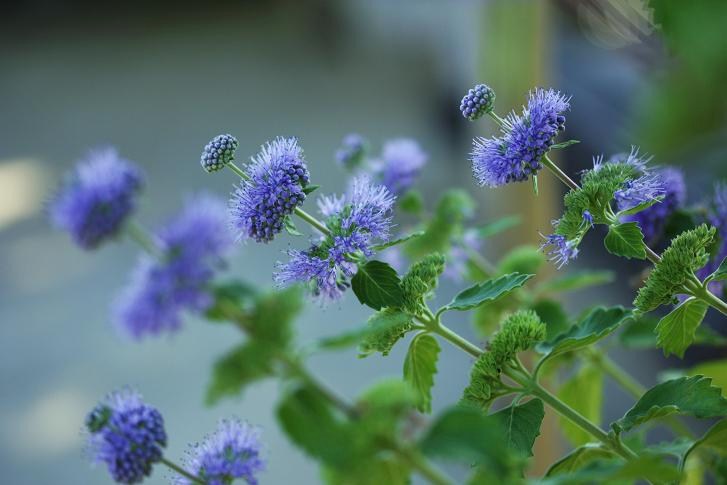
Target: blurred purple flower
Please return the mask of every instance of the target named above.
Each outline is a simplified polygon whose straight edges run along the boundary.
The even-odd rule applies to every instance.
[[[686,187],[683,174],[680,170],[672,167],[666,167],[655,170],[654,174],[659,180],[664,190],[663,195],[663,199],[659,202],[635,214],[622,217],[622,221],[633,221],[638,223],[645,237],[646,241],[653,242],[657,240],[661,235],[668,219],[677,209],[683,206],[686,200]]]
[[[135,339],[180,329],[183,312],[200,313],[212,303],[207,287],[216,272],[224,263],[224,257],[232,245],[232,237],[226,223],[224,203],[217,198],[201,195],[188,200],[182,212],[157,232],[155,239],[162,255],[158,257],[143,255],[132,274],[130,283],[121,294],[114,307],[115,321],[122,331]]]
[[[351,170],[360,166],[366,154],[367,142],[360,134],[352,133],[344,137],[338,150],[336,151],[335,156],[337,163],[347,169]]]
[[[51,201],[49,207],[49,215],[55,226],[69,232],[74,242],[84,249],[94,249],[107,239],[118,234],[126,219],[135,209],[135,199],[142,185],[142,178],[140,170],[130,162],[120,157],[115,148],[104,148],[90,151],[85,159],[80,162],[60,190]]]
[[[402,138],[387,141],[384,145],[379,159],[372,161],[373,173],[377,180],[389,189],[393,194],[400,195],[410,189],[426,163],[428,156],[421,148],[417,142],[411,139]]]

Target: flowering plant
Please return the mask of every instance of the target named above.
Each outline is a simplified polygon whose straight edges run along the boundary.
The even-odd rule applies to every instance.
[[[459,108],[471,122],[490,117],[501,131],[496,137],[475,139],[471,157],[474,180],[485,188],[530,181],[537,197],[537,181],[545,169],[565,184],[564,211],[540,248],[520,245],[495,262],[482,252],[484,240],[518,223],[512,215],[478,228],[470,223],[475,204],[466,191],[445,191],[430,212],[413,185],[428,157],[416,142],[406,139],[387,141],[379,157],[369,156],[370,145],[361,135],[348,135],[334,158],[353,176],[345,192],[317,197],[317,217],[302,208],[317,189],[297,139],[280,137],[262,146],[248,164],[235,163],[239,143],[232,135],[218,135],[204,147],[200,165],[209,173],[230,169],[238,182],[227,206],[211,195],[201,194],[188,199],[181,212],[155,231],[146,231],[132,219],[142,182],[142,172],[111,149],[92,152],[52,200],[50,215],[83,249],[93,249],[125,233],[145,251],[113,308],[115,324],[134,340],[179,331],[187,313],[235,325],[246,338],[215,364],[207,396],[208,403],[241,393],[247,384],[268,377],[285,382],[276,411],[280,426],[294,444],[321,464],[324,481],[339,484],[407,484],[413,473],[434,484],[456,483],[440,469],[440,461],[459,463],[470,484],[522,483],[547,407],[559,416],[562,433],[574,445],[536,483],[674,483],[686,478],[700,484],[704,474],[722,479],[727,468],[727,420],[718,421],[699,437],[681,419],[726,417],[727,400],[712,382],[723,362],[705,363],[646,389],[607,355],[606,338],[628,347],[657,347],[681,357],[692,344],[724,345],[725,339],[701,324],[710,308],[727,315],[723,282],[727,277],[727,187],[719,185],[708,207],[688,208],[682,172],[670,167],[657,167],[635,148],[607,159],[598,155],[576,182],[552,161],[549,153],[577,142],[556,140],[564,131],[571,99],[554,90],[533,89],[523,110],[501,117],[495,113],[495,93],[483,83],[468,91]],[[85,426],[91,454],[118,483],[140,483],[161,463],[171,469],[173,483],[228,484],[238,480],[254,484],[267,463],[259,429],[239,419],[225,420],[178,465],[163,453],[169,438],[160,411],[144,402],[137,391],[127,388],[112,393],[89,413]],[[557,295],[613,280],[610,271],[587,271],[546,279],[538,274],[548,257],[559,269],[577,258],[585,235],[605,225],[604,247],[615,256],[651,262],[650,271],[634,299],[633,308],[596,306],[576,317],[567,316]],[[351,403],[341,398],[308,370],[305,358],[312,353],[357,346],[361,356],[388,355],[395,345],[408,345],[401,378],[376,382]],[[311,230],[309,242],[287,251],[287,259],[273,266],[275,290],[261,290],[239,280],[225,281],[218,277],[238,240],[266,243],[278,237],[301,237],[304,225]],[[373,311],[366,323],[302,348],[296,341],[293,323],[306,297],[322,306],[351,294]],[[411,419],[431,411],[441,341],[451,344],[473,358],[469,383],[445,409],[429,419]],[[635,398],[634,406],[605,428],[602,411],[604,377],[610,377]],[[450,312],[468,312],[484,345],[465,339],[444,323]],[[431,301],[443,276],[465,287],[446,304],[435,308]],[[663,424],[675,435],[670,442],[653,442],[646,432]],[[415,227],[400,232],[392,222],[397,211],[416,217]],[[657,320],[650,313],[663,305],[670,311]],[[649,244],[664,244],[659,255]]]

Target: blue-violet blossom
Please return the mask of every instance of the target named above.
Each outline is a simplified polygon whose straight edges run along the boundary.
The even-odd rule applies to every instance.
[[[495,98],[495,93],[490,87],[484,84],[478,84],[468,91],[461,101],[460,110],[463,116],[469,120],[473,121],[481,117],[492,110]]]
[[[385,186],[372,184],[367,175],[354,178],[348,193],[340,197],[333,196],[323,197],[319,200],[319,210],[326,218],[326,224],[331,234],[304,251],[296,250],[288,251],[289,261],[285,263],[278,263],[274,279],[278,285],[283,286],[298,282],[307,282],[311,287],[313,294],[323,302],[340,298],[349,285],[349,280],[357,269],[352,255],[370,257],[374,254],[373,246],[376,241],[386,242],[389,238],[392,219],[392,208],[396,198]]]
[[[556,136],[564,129],[565,119],[563,113],[569,109],[569,98],[552,89],[546,90],[538,88],[529,94],[528,102],[521,115],[511,112],[505,120],[501,128],[502,136],[488,139],[481,137],[475,139],[471,159],[474,176],[481,186],[498,187],[508,183],[526,181],[531,175],[535,175],[542,167],[541,159],[550,150]]]
[[[233,242],[226,220],[224,202],[211,196],[199,195],[188,200],[181,213],[171,220],[155,234],[155,241],[161,255],[143,255],[132,274],[130,283],[120,296],[114,307],[115,322],[123,332],[136,339],[179,329],[184,311],[199,313],[208,308],[212,301],[207,286],[217,270],[223,266],[225,257]]]
[[[335,153],[335,158],[338,164],[349,170],[352,170],[360,166],[365,157],[368,143],[360,134],[352,133],[345,136],[342,141],[340,146]]]
[[[202,479],[206,485],[228,485],[236,479],[243,479],[248,485],[254,485],[258,483],[256,475],[265,468],[265,463],[261,456],[260,429],[238,420],[224,420],[219,423],[217,430],[200,444],[196,444],[191,447],[185,469],[190,473]],[[192,485],[195,483],[184,477],[178,475],[175,479],[175,485]]]
[[[545,240],[540,249],[545,252],[549,248],[547,252],[550,261],[554,263],[559,270],[566,264],[577,257],[579,251],[578,248],[579,241],[575,240],[568,240],[565,236],[557,234],[551,234],[547,236],[543,236]]]
[[[86,419],[86,428],[89,434],[88,447],[94,461],[105,463],[114,481],[126,484],[141,483],[145,477],[150,475],[154,463],[160,461],[167,439],[162,416],[156,409],[144,403],[139,393],[130,389],[123,389],[112,393],[89,413]]]
[[[294,212],[297,207],[303,204],[306,196],[304,189],[309,184],[309,173],[303,155],[303,150],[299,146],[296,138],[278,138],[262,146],[260,151],[244,169],[246,176],[240,183],[233,194],[230,203],[231,224],[241,238],[249,238],[259,242],[269,242],[284,228],[285,218]]]
[[[426,163],[428,157],[417,142],[411,139],[402,138],[387,141],[383,146],[380,158],[372,161],[373,174],[378,182],[383,183],[394,195],[400,195],[407,191],[414,183]]]
[[[61,189],[50,202],[49,213],[52,222],[58,227],[69,232],[73,240],[81,247],[88,250],[96,248],[103,242],[118,233],[127,218],[135,209],[136,197],[142,185],[142,178],[140,170],[130,162],[120,157],[115,148],[104,148],[90,151],[85,159],[80,162]]]
[[[238,141],[234,136],[227,134],[224,134],[215,136],[204,148],[200,158],[200,162],[204,170],[210,173],[220,170],[234,160],[235,151],[238,147]]]
[[[633,221],[638,223],[646,240],[650,242],[656,241],[661,235],[668,219],[677,209],[683,206],[686,200],[686,187],[683,174],[679,169],[671,167],[663,167],[654,171],[654,175],[659,179],[663,190],[663,199],[659,202],[635,214],[624,216],[622,221]]]

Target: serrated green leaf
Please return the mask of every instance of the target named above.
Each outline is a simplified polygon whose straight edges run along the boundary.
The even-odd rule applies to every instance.
[[[683,462],[686,462],[690,454],[696,450],[703,449],[708,449],[717,454],[723,457],[727,457],[727,420],[723,419],[714,425],[698,440],[688,449],[684,455]]]
[[[557,336],[567,331],[570,326],[570,322],[566,313],[560,302],[550,299],[540,299],[531,305],[530,309],[536,312],[540,318],[546,325],[546,341],[551,341]]]
[[[536,439],[540,434],[540,429],[544,416],[544,409],[543,402],[539,399],[533,399],[521,405],[512,405],[505,408],[492,414],[491,417],[501,422],[502,428],[505,432],[504,437],[506,445],[519,454],[526,457],[533,456],[532,448]]]
[[[277,410],[277,417],[282,429],[294,443],[311,456],[334,468],[340,469],[355,462],[354,454],[351,446],[354,441],[353,437],[345,422],[335,416],[328,404],[316,390],[306,387],[299,387],[286,395],[279,404]]]
[[[557,143],[551,146],[550,149],[562,149],[570,146],[576,144],[580,143],[580,140],[571,139],[563,142]]]
[[[571,473],[581,469],[593,461],[602,460],[618,459],[618,455],[614,453],[600,444],[594,443],[589,443],[577,448],[550,466],[545,475],[547,477]]]
[[[609,230],[604,240],[604,245],[609,252],[615,255],[624,257],[628,259],[634,258],[639,259],[645,259],[646,255],[643,240],[643,233],[636,222],[628,222],[621,224],[613,225],[609,226]]]
[[[703,375],[712,378],[713,385],[722,389],[727,389],[727,359],[720,359],[711,361],[703,362],[684,372],[686,376]]]
[[[257,296],[251,308],[242,319],[236,322],[248,333],[252,340],[262,342],[275,347],[279,350],[284,350],[289,346],[293,336],[293,321],[300,311],[303,305],[301,288],[292,287],[278,291],[271,291]]]
[[[347,348],[361,345],[367,341],[371,344],[375,341],[379,342],[384,341],[389,341],[389,336],[396,335],[402,337],[406,332],[400,333],[411,325],[411,317],[403,312],[395,310],[386,310],[372,315],[364,326],[339,334],[322,338],[316,342],[313,349],[332,350]],[[369,345],[371,352],[376,351],[382,351],[380,345]],[[389,344],[385,345],[390,349]]]
[[[646,348],[656,348],[656,337],[655,329],[659,320],[651,315],[643,314],[624,324],[624,329],[619,336],[620,343],[627,348],[641,349]],[[713,346],[722,346],[727,345],[727,339],[706,326],[701,326],[696,329],[694,344]]]
[[[663,200],[663,195],[655,198],[648,200],[637,205],[632,208],[621,211],[619,211],[616,215],[617,218],[628,215],[632,215],[642,211],[654,205],[654,204],[659,203]]]
[[[293,236],[303,236],[303,234],[298,231],[296,226],[293,220],[290,215],[286,215],[283,221],[284,223],[284,228],[287,233]]]
[[[539,344],[536,348],[539,352],[546,354],[546,358],[551,358],[560,354],[588,346],[610,334],[631,317],[631,312],[620,306],[610,307],[611,308],[598,307],[589,312],[583,320],[570,328],[567,332],[558,336],[554,340]]]
[[[615,274],[611,271],[586,271],[576,272],[552,279],[541,284],[536,288],[536,292],[543,293],[568,292],[593,286],[606,284],[614,281]]]
[[[422,412],[427,413],[431,413],[431,390],[434,384],[434,377],[437,372],[437,361],[440,350],[438,342],[435,338],[428,334],[420,333],[411,342],[404,363],[403,370],[404,380],[409,383],[416,394],[417,398],[417,409]]]
[[[721,262],[718,268],[706,278],[705,282],[716,281],[721,281],[727,279],[727,256]]]
[[[253,382],[272,376],[273,358],[273,350],[265,344],[254,341],[250,341],[235,348],[216,361],[212,370],[212,379],[208,386],[205,401],[207,405],[213,405],[223,398],[240,395],[246,386]]]
[[[367,331],[363,333],[359,348],[361,357],[364,357],[374,352],[380,352],[384,357],[388,354],[396,343],[412,329],[412,317],[400,310],[387,308],[372,315],[367,322]]]
[[[521,223],[521,217],[516,215],[509,215],[501,218],[476,229],[477,233],[480,238],[488,238],[498,234],[518,225]]]
[[[460,292],[450,303],[440,309],[438,313],[451,310],[464,311],[475,308],[486,302],[493,301],[520,287],[528,280],[535,275],[529,274],[512,273],[477,284]]]
[[[349,468],[345,470],[338,470],[330,468],[325,468],[323,474],[325,482],[331,485],[379,485],[384,484],[389,485],[410,485],[410,478],[411,472],[409,464],[395,456],[382,456],[358,462],[354,468]]]
[[[406,242],[424,235],[424,231],[417,231],[410,234],[390,241],[385,243],[373,246],[373,250],[378,252],[390,247],[392,247]]]
[[[663,349],[665,357],[672,353],[676,355],[680,358],[683,358],[685,350],[694,342],[696,329],[700,325],[706,314],[708,308],[708,304],[702,300],[690,297],[678,306],[667,315],[660,320],[655,330],[657,334],[657,346]]]
[[[648,390],[631,409],[627,412],[625,416],[612,424],[612,428],[618,433],[629,430],[647,421],[673,414],[685,414],[694,416],[698,418],[709,418],[727,415],[727,400],[723,397],[719,388],[711,386],[711,379],[703,376],[677,378],[664,382]]]
[[[592,422],[597,424],[601,422],[601,412],[603,401],[603,373],[594,365],[586,364],[563,385],[557,394],[560,399]],[[561,417],[560,422],[563,433],[574,446],[584,445],[592,440],[592,435],[586,432],[567,419]]]
[[[352,290],[362,304],[364,304],[376,310],[379,310],[384,307],[400,307],[403,303],[404,294],[401,285],[401,281],[396,271],[389,264],[376,260],[371,260],[360,266],[351,281]]]

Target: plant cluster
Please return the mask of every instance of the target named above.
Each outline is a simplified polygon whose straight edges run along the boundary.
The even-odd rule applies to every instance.
[[[322,481],[338,484],[408,484],[413,473],[436,485],[456,483],[436,465],[440,460],[460,463],[469,483],[679,483],[702,483],[703,475],[724,481],[727,468],[727,420],[718,421],[699,437],[681,419],[727,417],[727,400],[714,382],[726,380],[727,361],[714,361],[673,374],[647,390],[607,355],[607,345],[616,342],[631,348],[657,347],[681,357],[692,344],[725,345],[725,339],[701,324],[710,308],[727,315],[723,283],[727,273],[727,188],[718,185],[712,203],[687,209],[684,178],[676,168],[654,166],[637,149],[605,159],[599,155],[576,183],[551,160],[549,153],[577,142],[556,140],[564,132],[571,99],[555,90],[534,89],[522,110],[502,117],[494,112],[495,92],[481,83],[465,94],[459,109],[468,121],[491,118],[500,130],[496,137],[474,139],[471,161],[475,182],[488,188],[531,180],[537,197],[537,180],[545,169],[566,185],[563,213],[540,247],[516,246],[495,262],[483,253],[484,241],[519,223],[512,215],[481,226],[472,223],[476,204],[464,190],[446,191],[431,208],[413,186],[429,157],[413,139],[386,141],[379,156],[370,155],[371,144],[359,134],[346,136],[334,159],[352,175],[346,192],[317,197],[318,217],[302,208],[317,189],[297,139],[280,137],[265,144],[244,166],[235,163],[239,142],[230,134],[216,136],[204,148],[200,161],[205,172],[220,173],[227,167],[237,180],[228,205],[209,194],[189,198],[180,213],[155,230],[145,230],[132,218],[143,183],[141,171],[110,149],[90,153],[50,203],[51,218],[83,248],[91,250],[125,234],[144,251],[112,310],[119,330],[137,340],[180,330],[186,314],[237,326],[242,341],[216,361],[206,397],[208,404],[239,394],[251,383],[272,377],[285,383],[276,411],[280,426],[294,444],[321,464]],[[259,429],[237,419],[226,420],[179,465],[163,454],[168,440],[161,412],[145,403],[135,390],[125,389],[113,393],[89,413],[86,424],[90,453],[118,483],[141,483],[159,463],[171,468],[173,483],[220,485],[240,480],[254,485],[266,464]],[[576,318],[568,315],[558,299],[561,294],[614,280],[610,271],[580,271],[547,279],[538,274],[548,257],[560,268],[577,258],[584,236],[605,225],[604,246],[613,255],[652,263],[631,308],[594,306]],[[312,354],[356,346],[360,356],[388,355],[396,345],[408,345],[401,378],[377,381],[349,403],[309,372],[305,359]],[[311,229],[308,241],[295,246],[272,269],[275,287],[268,290],[221,277],[237,239],[265,243],[286,235],[304,241],[302,226]],[[373,312],[364,324],[301,346],[293,325],[306,297],[323,306],[351,294]],[[442,340],[474,358],[469,383],[459,397],[430,419],[412,419],[430,412]],[[556,413],[573,450],[553,464],[542,479],[524,478],[547,407]],[[635,404],[607,428],[602,425],[603,378],[610,377],[635,398]],[[483,344],[467,340],[444,322],[453,312],[468,313]],[[465,287],[443,306],[433,304],[441,277]],[[654,443],[646,433],[659,424],[670,428],[674,440]],[[663,305],[671,311],[658,320],[649,313]],[[394,213],[411,222],[398,229],[393,224]],[[647,244],[661,242],[666,246],[660,255]]]

